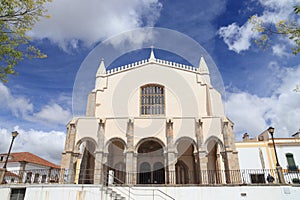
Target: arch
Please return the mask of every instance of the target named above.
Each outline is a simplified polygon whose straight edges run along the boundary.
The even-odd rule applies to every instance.
[[[96,149],[97,145],[96,141],[92,138],[88,137],[83,137],[85,138],[82,138],[77,142],[76,147],[77,151],[80,152],[80,157],[77,161],[76,165],[78,166],[79,165],[80,167],[78,181],[79,184],[93,184],[94,180],[95,157],[94,153]],[[82,149],[80,149],[81,147],[82,145]]]
[[[164,85],[163,85],[156,83],[146,83],[148,84],[141,85],[140,88],[151,86],[156,86],[163,87],[164,89]]]
[[[123,139],[116,137],[112,138],[106,142],[105,149],[107,153],[107,161],[108,162],[104,163],[104,167],[105,171],[109,172],[109,170],[113,170],[114,172],[114,183],[119,184],[124,184],[126,179],[126,173],[125,156],[126,144]]]
[[[187,165],[182,161],[180,160],[175,164],[176,178],[176,184],[187,184],[188,182],[188,169]]]
[[[165,178],[164,174],[165,172],[164,165],[165,161],[164,154],[164,148],[163,144],[159,139],[155,138],[145,138],[139,142],[136,148],[137,154],[137,167],[139,174],[138,184],[160,184],[165,183]]]
[[[80,139],[76,142],[75,150],[79,151],[81,149],[79,149],[82,143],[86,142],[90,142],[96,147],[97,147],[97,143],[93,138],[89,137],[84,137]]]
[[[207,164],[208,182],[211,184],[218,183],[222,182],[222,177],[220,173],[220,170],[222,169],[222,165],[224,168],[225,166],[224,160],[228,158],[224,157],[221,160],[221,152],[225,151],[224,146],[221,140],[215,136],[212,136],[208,138],[205,143],[205,147],[207,154]]]
[[[198,151],[197,150],[196,145],[193,139],[187,137],[183,137],[179,139],[178,139],[176,143],[177,157],[177,161],[175,165],[176,183],[183,184],[193,183],[197,183],[198,181],[197,175],[199,170],[196,163],[196,158],[194,153]]]
[[[178,138],[174,144],[175,144],[175,148],[176,150],[178,145],[181,141],[185,140],[190,142],[193,146],[195,151],[198,150],[197,149],[197,145],[194,139],[191,138],[186,136],[185,136]],[[193,152],[195,153],[197,152]]]
[[[163,150],[164,153],[166,149],[166,147],[163,141],[162,142],[159,138],[153,137],[146,137],[148,138],[144,138],[140,140],[139,140],[135,147],[135,152],[138,153],[138,150],[143,143],[147,141],[154,141],[160,144]]]
[[[106,143],[104,147],[104,152],[108,153],[109,152],[108,149],[109,145],[114,141],[117,141],[123,144],[125,148],[124,150],[126,150],[126,146],[127,146],[125,141],[121,138],[117,137],[113,137],[115,138],[110,138]]]
[[[156,162],[155,164],[154,162],[153,169],[153,183],[158,184],[164,184],[165,182],[165,172],[164,165],[160,162]]]
[[[218,137],[214,136],[209,136],[211,137],[207,138],[204,144],[205,149],[206,153],[209,153],[209,148],[208,144],[213,141],[217,143],[220,147],[220,150],[223,151],[224,151],[224,147],[223,143]]]
[[[140,164],[139,169],[139,184],[150,184],[151,182],[151,167],[149,163],[148,162],[144,162]]]

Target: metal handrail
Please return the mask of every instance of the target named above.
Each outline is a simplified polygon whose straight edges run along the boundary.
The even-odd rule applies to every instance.
[[[115,177],[110,174],[106,172],[104,172],[104,175],[109,176],[110,176],[114,179],[121,183],[120,185],[121,187],[125,186],[129,188],[129,192],[128,190],[129,194],[130,194],[130,189],[135,190],[144,191],[146,190],[151,191],[157,191],[161,193],[165,196],[172,200],[175,200],[175,198],[171,197],[171,196],[164,192],[159,189],[139,189],[132,186],[128,184],[127,184],[121,180],[116,177]],[[134,199],[129,195],[127,195],[129,198]],[[140,194],[133,194],[138,196]],[[153,192],[154,197],[155,195],[155,193]],[[145,196],[144,194],[143,196]]]
[[[259,184],[278,183],[278,174],[276,169],[243,169],[241,170],[202,170],[198,172],[190,171],[186,172],[183,177],[177,177],[177,171],[168,171],[165,175],[173,178],[169,179],[166,177],[157,177],[161,174],[152,174],[153,181],[148,183],[148,181],[143,182],[147,177],[139,180],[141,173],[137,172],[122,172],[123,176],[114,175],[115,185],[126,183],[130,185],[147,186],[156,186],[154,187],[173,185],[222,185]],[[95,169],[85,169],[87,170],[77,169],[72,170],[64,169],[33,169],[29,170],[8,170],[5,174],[5,179],[6,183],[13,184],[27,183],[32,184],[49,184],[58,183],[62,184],[66,183],[71,184],[94,184],[95,176],[101,177],[106,176],[107,171],[99,170],[99,174]],[[287,169],[283,169],[282,172],[286,184],[293,184],[293,180],[300,179],[300,170],[291,171]],[[270,175],[274,177],[274,182],[269,182],[266,178]],[[102,181],[98,180],[102,184],[104,179]],[[138,182],[134,181],[138,179]],[[155,182],[156,179],[159,182]],[[163,180],[163,182],[159,181]]]

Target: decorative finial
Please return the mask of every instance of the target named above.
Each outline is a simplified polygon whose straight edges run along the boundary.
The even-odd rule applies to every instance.
[[[198,71],[202,73],[209,73],[209,71],[205,60],[203,56],[202,55],[200,59]]]
[[[149,61],[152,62],[150,61],[155,61],[156,59],[154,53],[154,47],[155,46],[151,45],[151,51]]]
[[[106,69],[104,61],[104,58],[101,58],[101,59],[97,72],[96,76],[103,74],[107,73],[106,72]]]

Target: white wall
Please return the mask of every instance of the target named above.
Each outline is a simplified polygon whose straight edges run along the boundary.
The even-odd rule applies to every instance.
[[[240,169],[262,169],[262,166],[261,161],[259,155],[259,149],[257,148],[238,148],[239,158]]]
[[[262,157],[264,161],[266,169],[271,169],[275,168],[276,161],[273,147],[270,141],[252,142],[242,142],[236,143],[237,148],[239,155],[240,169],[262,169],[263,167],[261,161],[259,150],[260,148],[262,153]],[[295,145],[293,138],[290,138],[283,141],[284,140],[280,141],[279,140],[280,144],[276,144],[276,147],[279,163],[283,169],[287,169],[288,164],[286,157],[286,153],[292,153],[296,164],[296,166],[300,166],[300,142],[298,142],[298,145]]]
[[[189,72],[156,64],[150,64],[137,68],[133,68],[128,71],[125,71],[120,73],[109,75],[107,79],[108,81],[107,89],[103,91],[97,91],[96,98],[96,117],[122,117],[126,116],[139,117],[140,115],[139,103],[140,95],[140,87],[146,84],[153,83],[162,85],[165,87],[166,111],[165,116],[179,117],[193,117],[206,116],[206,93],[205,86],[201,86],[196,79],[196,72]],[[223,115],[223,106],[221,101],[217,101],[220,105],[214,105],[214,110],[219,115]],[[213,95],[213,100],[222,100],[215,92]]]
[[[297,146],[280,146],[276,147],[278,155],[279,163],[283,168],[287,168],[288,163],[285,155],[287,153],[292,153],[296,164],[296,166],[300,166],[300,144]]]
[[[158,187],[159,191],[152,187],[136,187],[130,190],[130,196],[136,199],[150,200],[157,199],[169,199],[162,192],[166,193],[177,200],[195,199],[208,200],[214,199],[231,200],[264,200],[268,199],[277,200],[298,200],[300,195],[300,187],[286,186],[272,186],[234,186],[212,187]],[[97,185],[28,185],[26,189],[25,200],[56,200],[60,199],[67,200],[96,200],[106,199],[105,192],[101,190],[101,186]],[[0,187],[0,194],[1,200],[9,200],[10,190],[10,185],[5,185]],[[129,191],[127,187],[115,187],[112,189],[128,199]],[[153,194],[155,195],[153,199]]]
[[[7,165],[7,170],[9,171],[20,170],[20,163],[18,162],[8,162]]]

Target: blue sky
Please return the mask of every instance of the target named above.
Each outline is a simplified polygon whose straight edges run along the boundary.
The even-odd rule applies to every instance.
[[[300,92],[293,91],[296,85],[300,85],[300,72],[299,57],[291,54],[291,44],[286,38],[273,36],[268,49],[262,50],[253,42],[259,35],[251,30],[251,26],[247,21],[250,16],[255,15],[272,24],[280,19],[293,19],[293,5],[300,5],[300,0],[251,0],[247,1],[225,0],[212,0],[208,1],[190,0],[181,1],[177,0],[170,1],[162,0],[104,0],[100,1],[92,0],[55,0],[47,6],[51,18],[41,20],[30,33],[33,39],[33,44],[39,47],[49,57],[39,60],[25,60],[17,66],[18,76],[10,76],[7,84],[0,83],[0,133],[1,137],[0,146],[0,152],[6,152],[9,144],[11,131],[17,130],[21,133],[14,146],[14,151],[30,151],[58,163],[64,143],[65,125],[72,117],[72,91],[77,71],[85,58],[94,47],[111,36],[140,27],[162,27],[181,32],[194,39],[205,48],[216,64],[222,76],[226,90],[225,110],[228,116],[235,124],[236,139],[240,139],[242,134],[248,132],[253,138],[271,125],[275,127],[276,133],[279,137],[287,137],[298,131],[300,115]]]

